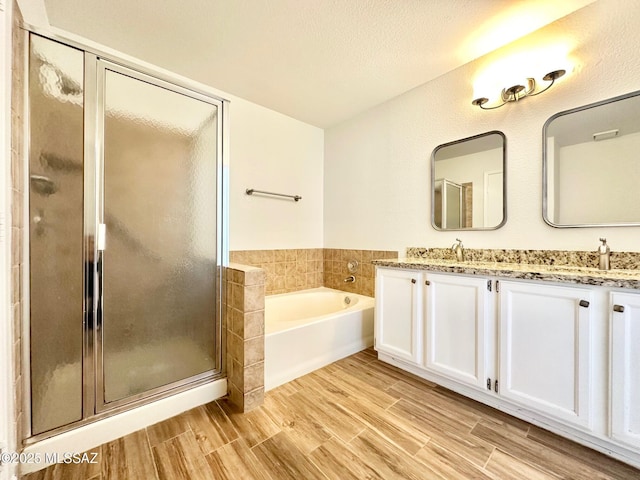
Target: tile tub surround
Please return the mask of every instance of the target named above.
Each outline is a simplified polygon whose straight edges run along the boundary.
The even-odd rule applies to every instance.
[[[372,263],[373,259],[397,259],[398,255],[397,251],[364,250],[348,249],[324,249],[324,286],[327,287],[367,296],[373,297],[375,292],[375,269]],[[352,283],[345,283],[343,280],[352,274],[348,270],[347,263],[351,260],[357,260],[359,264],[357,272],[353,274],[356,277],[356,281]]]
[[[373,260],[374,265],[385,267],[421,270],[469,275],[492,276],[507,278],[521,279],[612,287],[617,288],[640,289],[640,269],[615,269],[606,271],[595,268],[566,265],[554,265],[498,262],[500,261],[486,262],[474,260],[468,260],[464,262],[458,262],[448,259],[417,258],[413,257],[395,260]]]
[[[314,249],[289,249],[267,250],[243,250],[230,252],[230,262],[262,268],[266,273],[265,284],[267,295],[285,293],[319,287],[323,286],[323,249],[318,248]]]
[[[245,412],[262,405],[264,398],[264,316],[265,274],[263,269],[246,265],[230,264],[225,270],[225,306],[226,360],[229,400],[239,411]]]
[[[368,296],[374,296],[375,276],[374,266],[370,263],[374,259],[386,259],[399,257],[397,251],[366,250],[348,249],[283,249],[279,250],[247,250],[230,252],[230,261],[235,263],[254,266],[264,269],[266,273],[266,295],[286,293],[323,286]],[[352,259],[358,260],[359,265],[358,270],[355,274],[356,282],[352,283],[345,283],[344,279],[350,275],[347,268],[347,262]]]

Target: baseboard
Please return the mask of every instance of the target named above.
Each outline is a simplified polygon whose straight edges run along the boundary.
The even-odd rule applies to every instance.
[[[35,461],[21,465],[21,474],[27,474],[44,468],[54,463],[45,461],[56,454],[75,453],[81,453],[146,427],[162,421],[203,404],[208,403],[227,394],[227,379],[224,378],[171,396],[157,401],[113,416],[43,440],[28,446],[24,450],[25,457]]]

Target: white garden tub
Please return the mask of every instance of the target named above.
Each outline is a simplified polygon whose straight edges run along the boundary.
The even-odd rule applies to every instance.
[[[265,389],[269,390],[328,364],[369,347],[373,344],[374,298],[322,287],[313,289],[278,295],[265,296]]]

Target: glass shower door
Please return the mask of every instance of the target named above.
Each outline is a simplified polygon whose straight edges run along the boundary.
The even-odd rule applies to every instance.
[[[96,338],[98,367],[97,382],[97,410],[103,410],[205,377],[216,368],[216,290],[218,246],[216,242],[217,192],[216,164],[220,127],[218,119],[219,105],[210,99],[104,61],[98,61],[98,136],[104,135],[98,170],[100,197],[98,208],[98,232],[107,232],[98,237],[97,245],[101,274],[101,291]]]
[[[222,231],[221,155],[222,149],[222,101],[100,59],[97,55],[30,33],[28,83],[28,173],[29,319],[28,359],[29,434],[33,438],[47,438],[95,420],[97,414],[106,416],[209,382],[222,373],[220,282],[220,259]]]
[[[32,34],[30,38],[29,67],[29,170],[30,330],[30,356],[31,432],[36,435],[82,419],[83,413],[83,303],[86,299],[83,295],[83,172],[85,167],[83,153],[83,122],[84,92],[83,85],[84,55],[81,51]]]
[[[444,180],[445,197],[444,208],[445,211],[444,228],[453,229],[458,229],[462,227],[462,186],[452,182]]]

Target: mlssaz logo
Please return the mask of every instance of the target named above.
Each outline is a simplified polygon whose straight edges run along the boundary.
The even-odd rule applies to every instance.
[[[52,463],[77,464],[86,463],[97,464],[98,462],[97,457],[99,453],[55,453],[45,454],[45,463]]]

